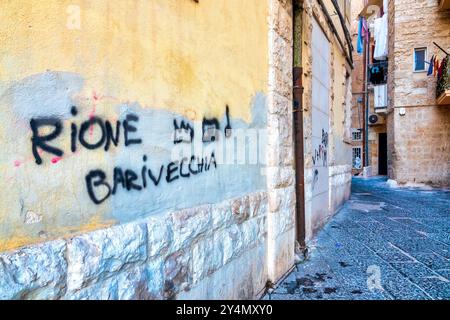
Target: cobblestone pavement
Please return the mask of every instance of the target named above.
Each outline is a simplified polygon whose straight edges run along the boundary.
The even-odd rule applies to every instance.
[[[349,299],[353,300],[404,299],[450,299],[450,190],[391,189],[384,178],[353,178],[351,198],[330,222],[321,230],[310,244],[310,257],[296,268],[271,294],[267,294],[263,299],[281,300],[316,299]]]

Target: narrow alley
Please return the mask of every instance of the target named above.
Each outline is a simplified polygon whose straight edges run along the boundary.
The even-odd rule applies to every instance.
[[[278,300],[450,300],[450,0],[130,0],[126,1],[0,0],[0,191],[0,300],[134,300],[225,301],[230,315],[249,315],[258,310],[269,316]],[[188,302],[177,315],[188,315]]]
[[[310,244],[310,257],[285,279],[270,295],[266,295],[264,299],[280,300],[313,299],[359,299],[363,300],[380,299],[450,299],[450,248],[450,191],[432,189],[424,190],[415,188],[403,189],[394,189],[389,187],[384,178],[374,178],[368,179],[354,178],[352,182],[352,197]]]

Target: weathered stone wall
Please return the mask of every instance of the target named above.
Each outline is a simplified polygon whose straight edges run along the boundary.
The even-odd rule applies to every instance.
[[[436,105],[435,89],[436,85],[436,77],[427,77],[426,72],[413,72],[413,58],[414,48],[426,47],[428,51],[427,56],[428,62],[432,55],[437,55],[441,61],[445,55],[433,44],[433,40],[448,51],[450,47],[450,10],[439,11],[437,0],[423,1],[416,0],[412,1],[389,0],[389,82],[390,112],[388,118],[388,150],[389,176],[401,183],[411,182],[444,185],[450,184],[450,147],[449,143],[450,129],[449,121],[450,111],[448,107]],[[399,113],[399,108],[405,108],[406,113],[403,117]]]
[[[244,299],[257,296],[264,287],[266,280],[267,212],[268,206],[267,193],[254,193],[242,198],[238,198],[212,205],[171,212],[139,221],[85,234],[69,239],[53,241],[0,254],[0,299],[169,299],[173,298],[204,299]]]
[[[442,106],[428,106],[426,107],[413,107],[407,108],[404,116],[399,115],[398,108],[395,108],[391,115],[395,128],[395,151],[392,155],[392,178],[399,183],[424,183],[432,185],[450,185],[450,111],[448,107]]]
[[[296,210],[295,195],[295,171],[294,166],[292,121],[293,79],[292,75],[293,63],[293,11],[292,0],[270,0],[269,21],[269,65],[268,124],[267,183],[269,204],[268,217],[268,270],[269,280],[274,283],[293,266],[294,260],[295,232],[295,214]]]

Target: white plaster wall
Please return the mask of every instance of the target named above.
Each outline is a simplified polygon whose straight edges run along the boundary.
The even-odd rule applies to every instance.
[[[311,215],[312,221],[312,227],[314,230],[328,214],[329,210],[328,199],[329,201],[329,169],[328,165],[329,151],[329,141],[328,136],[330,131],[329,127],[330,119],[329,115],[330,105],[330,43],[315,19],[313,19],[312,36],[312,130],[312,145],[313,147],[311,157],[313,158],[312,197],[312,210]]]

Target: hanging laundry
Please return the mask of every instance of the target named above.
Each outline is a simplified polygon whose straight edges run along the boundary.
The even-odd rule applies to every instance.
[[[386,60],[388,53],[388,25],[387,16],[386,14],[382,17],[374,20],[374,33],[375,45],[374,58],[378,60]]]
[[[438,69],[439,71],[440,64],[438,59],[435,59],[434,66],[434,77],[438,76],[437,75]]]
[[[378,63],[369,67],[369,82],[375,85],[382,84],[386,83],[387,77],[387,65],[382,63]]]
[[[363,52],[363,19],[365,18],[361,17],[360,16],[358,28],[357,46],[357,52],[358,54],[362,54]]]
[[[367,23],[367,21],[363,16],[362,20],[363,18],[363,23],[362,28],[364,40],[365,39],[368,43],[370,40],[369,27]]]
[[[437,77],[439,80],[442,77],[444,66],[446,66],[447,61],[446,59],[448,58],[444,58],[442,61],[438,70]]]
[[[380,85],[374,86],[374,104],[375,108],[382,108],[387,107],[388,103],[387,98],[387,84],[383,84],[385,85]]]
[[[450,65],[449,63],[450,55],[448,55],[442,60],[441,65],[440,76],[438,77],[436,85],[436,97],[438,97],[447,90],[450,89],[449,87],[450,79]]]
[[[427,75],[428,76],[432,75],[434,66],[434,60],[435,56],[433,55],[430,60],[429,66],[428,70]]]

